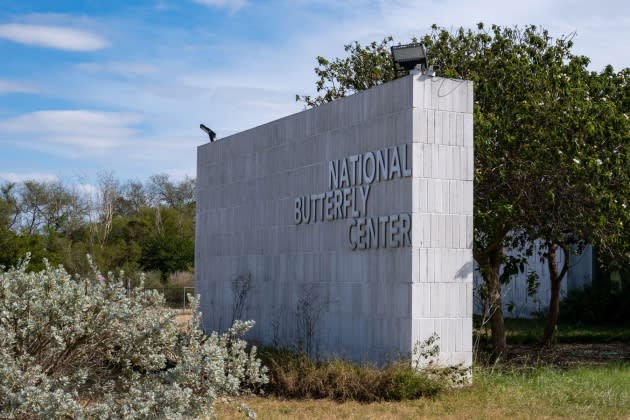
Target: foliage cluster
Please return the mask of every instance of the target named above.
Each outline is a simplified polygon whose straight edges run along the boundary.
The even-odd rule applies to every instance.
[[[325,360],[314,359],[304,350],[299,351],[277,348],[263,348],[260,353],[265,365],[269,367],[269,382],[266,388],[268,394],[284,398],[322,398],[335,400],[340,402],[350,400],[363,402],[408,400],[437,395],[449,387],[466,385],[470,380],[470,370],[461,366],[441,367],[438,362],[440,349],[438,335],[434,334],[421,342],[417,342],[411,354],[406,357],[399,358],[379,367],[373,364],[358,364],[336,357]]]
[[[45,270],[27,272],[26,261],[17,267],[0,272],[0,418],[194,418],[211,412],[213,400],[219,396],[237,394],[243,390],[256,390],[266,382],[265,370],[256,356],[256,348],[247,351],[245,342],[240,338],[254,323],[237,321],[226,333],[207,335],[199,329],[199,314],[195,307],[193,317],[187,328],[179,328],[175,321],[175,312],[164,307],[163,298],[158,293],[138,288],[129,293],[122,285],[122,278],[96,271],[89,277],[72,277],[62,268],[50,267],[45,260]]]
[[[597,281],[580,289],[570,291],[561,304],[561,320],[569,322],[579,322],[587,324],[597,323],[601,324],[606,323],[627,325],[630,318],[630,282],[630,272],[626,271],[621,278],[619,271],[614,273],[607,279],[603,276]]]
[[[87,253],[91,254],[98,266],[106,270],[124,269],[131,277],[140,270],[160,272],[163,282],[170,274],[180,271],[192,271],[194,262],[194,221],[195,211],[194,180],[187,178],[181,181],[173,181],[166,175],[153,175],[145,185],[137,181],[120,182],[110,173],[101,173],[98,177],[99,181],[95,191],[83,187],[58,181],[47,182],[32,180],[16,183],[6,182],[0,185],[0,265],[14,266],[27,251],[32,254],[30,270],[44,269],[43,258],[54,264],[61,264],[72,273],[86,274],[91,271],[84,258]]]
[[[267,393],[284,398],[324,398],[339,401],[353,400],[362,402],[385,401],[396,401],[436,395],[445,389],[443,378],[433,377],[426,373],[413,368],[408,361],[398,361],[381,368],[364,364],[358,365],[346,360],[336,358],[324,361],[318,361],[309,357],[306,353],[282,349],[264,348],[259,351],[264,364],[269,367],[269,382],[265,389]]]
[[[559,312],[560,284],[568,270],[568,253],[590,242],[620,261],[630,262],[630,201],[630,69],[615,71],[610,65],[599,72],[588,71],[589,58],[573,53],[573,34],[554,39],[546,29],[531,25],[522,28],[479,25],[474,29],[447,29],[436,26],[420,40],[428,49],[430,64],[438,67],[440,76],[472,80],[475,86],[474,111],[474,257],[486,282],[493,342],[497,355],[505,351],[506,345],[501,299],[501,285],[506,283],[532,252],[533,240],[540,240],[544,247],[543,257],[547,262],[551,283],[548,319],[542,342],[550,343]],[[317,57],[317,97],[297,96],[309,106],[316,106],[395,78],[393,67],[387,60],[392,38],[386,38],[380,43],[372,43],[365,47],[356,42],[346,46],[347,57],[332,59]],[[520,249],[522,255],[505,256],[504,248]],[[563,253],[565,264],[559,264]]]
[[[606,323],[598,323],[596,317],[591,318],[576,316],[577,312],[573,311],[573,303],[569,303],[572,308],[563,308],[563,316],[558,325],[554,339],[556,343],[568,344],[605,343],[630,343],[630,326],[626,323],[614,324],[607,320]],[[509,345],[523,345],[536,346],[545,327],[544,320],[538,319],[524,319],[506,318],[507,340]],[[479,317],[475,317],[473,334],[475,342],[479,342],[476,355],[478,361],[484,360],[481,354],[490,341],[489,331],[481,325]],[[584,307],[588,311],[589,302],[579,302],[576,307]]]
[[[358,41],[344,46],[347,57],[330,60],[321,56],[316,57],[318,65],[314,70],[319,79],[316,83],[316,89],[319,95],[314,97],[307,95],[296,95],[296,100],[305,102],[307,106],[314,107],[331,101],[378,85],[393,79],[395,75],[393,64],[388,47],[393,43],[393,39],[390,35],[379,42],[372,42],[366,46],[361,45]]]

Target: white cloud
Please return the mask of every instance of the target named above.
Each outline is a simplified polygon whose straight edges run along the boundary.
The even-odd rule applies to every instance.
[[[212,7],[227,8],[234,12],[239,10],[247,4],[247,0],[192,0],[193,2],[207,6]]]
[[[126,178],[131,177],[142,177],[162,172],[181,177],[185,174],[195,176],[196,146],[207,142],[197,125],[191,128],[189,136],[162,134],[158,136],[142,135],[133,125],[144,121],[135,114],[80,110],[66,110],[64,111],[40,111],[22,115],[0,122],[0,143],[12,147],[48,154],[52,163],[58,158],[70,164],[70,168],[61,168],[66,175],[76,175],[78,170],[72,168],[81,167],[82,171],[92,176],[100,170],[112,170]],[[19,170],[11,169],[14,173],[10,179],[20,180],[29,176],[19,177]],[[85,191],[89,192],[89,182],[85,182]]]
[[[135,114],[81,110],[55,110],[53,111],[39,111],[21,115],[0,122],[0,132],[3,138],[12,138],[12,142],[24,147],[47,148],[53,151],[67,156],[96,155],[106,152],[123,143],[133,136],[136,131],[132,126],[143,120]]]
[[[100,49],[106,47],[108,44],[107,40],[93,33],[83,30],[60,26],[10,23],[12,24],[0,24],[0,38],[7,39],[19,43],[29,45],[51,48],[73,51],[91,51]]]
[[[339,21],[331,23],[321,30],[319,47],[313,55],[327,55],[328,41],[335,45],[340,45],[356,40],[363,42],[382,39],[384,35],[393,35],[396,41],[404,42],[415,36],[421,36],[430,31],[430,25],[434,23],[453,30],[459,27],[474,28],[478,22],[484,22],[487,28],[492,24],[507,26],[535,24],[546,28],[554,38],[577,31],[577,36],[574,40],[574,52],[587,55],[592,59],[591,70],[600,70],[607,64],[613,64],[618,69],[628,66],[626,57],[630,54],[630,42],[610,42],[611,38],[621,40],[630,38],[630,2],[617,0],[605,0],[601,7],[594,8],[592,1],[580,0],[531,0],[527,2],[509,2],[494,0],[481,0],[474,2],[463,0],[424,1],[406,0],[367,2],[360,0],[343,2],[345,8],[353,8],[356,12]],[[332,56],[345,54],[341,51]]]
[[[92,62],[83,63],[77,64],[77,68],[84,71],[96,73],[109,73],[124,77],[128,77],[143,76],[155,73],[158,69],[154,66],[149,64],[135,63],[113,62],[100,63]]]
[[[99,191],[99,187],[95,185],[88,183],[78,183],[75,187],[77,191],[81,194],[85,196],[95,196]]]
[[[402,42],[429,32],[432,22],[454,29],[461,26],[474,28],[478,21],[506,26],[533,23],[543,24],[554,37],[577,30],[576,50],[593,58],[593,70],[608,62],[627,65],[625,57],[630,56],[630,44],[607,41],[611,39],[630,39],[628,6],[620,2],[615,13],[613,7],[592,8],[590,2],[578,1],[571,8],[566,1],[548,2],[538,0],[522,3],[481,0],[477,3],[460,0],[426,1],[409,0],[383,1],[287,0],[275,3],[217,0],[189,0],[208,7],[236,11],[246,6],[257,16],[277,19],[271,38],[262,33],[259,39],[239,33],[208,33],[209,28],[157,26],[134,21],[133,31],[129,21],[104,23],[74,16],[32,16],[26,23],[76,28],[90,28],[96,33],[104,34],[116,48],[107,49],[107,60],[75,64],[67,72],[36,82],[50,95],[84,107],[130,110],[135,114],[82,112],[71,114],[31,114],[0,122],[0,142],[9,134],[24,147],[44,148],[54,156],[69,156],[81,159],[96,170],[102,165],[126,176],[140,176],[159,172],[194,174],[196,146],[208,140],[199,129],[199,122],[208,125],[222,137],[301,110],[304,104],[295,102],[294,94],[315,94],[315,56],[320,55],[330,58],[346,55],[342,45],[357,40],[364,43],[391,35]],[[177,3],[166,0],[156,0],[158,9]],[[41,132],[23,129],[31,124],[47,128]],[[200,6],[195,8],[198,13],[216,13]],[[137,115],[142,115],[142,126],[136,128]]]
[[[4,79],[0,79],[0,94],[13,93],[35,93],[38,91],[34,87],[29,85]]]
[[[45,173],[41,173],[33,172],[27,173],[5,172],[0,172],[0,179],[7,182],[18,183],[25,181],[35,180],[37,181],[52,182],[60,180],[56,175]]]
[[[161,0],[160,0],[156,2],[155,6],[154,6],[157,11],[165,11],[173,8],[173,6],[172,6],[166,2]]]

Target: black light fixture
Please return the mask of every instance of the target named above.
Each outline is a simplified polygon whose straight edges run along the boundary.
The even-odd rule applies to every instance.
[[[209,137],[210,141],[210,142],[214,142],[216,137],[216,133],[212,130],[203,124],[200,124],[200,129],[207,133]]]
[[[410,44],[391,46],[391,53],[396,73],[405,71],[409,72],[415,70],[419,70],[422,72],[426,71],[428,68],[427,54],[425,46],[421,43],[410,43]]]

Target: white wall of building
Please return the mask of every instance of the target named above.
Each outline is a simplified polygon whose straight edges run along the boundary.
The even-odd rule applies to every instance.
[[[199,147],[197,173],[196,291],[200,293],[204,327],[208,330],[225,330],[235,316],[258,322],[249,338],[269,344],[295,346],[311,340],[311,351],[324,356],[333,354],[351,359],[380,361],[409,354],[415,344],[436,333],[440,338],[441,362],[472,364],[472,193],[473,171],[472,82],[412,75]],[[371,179],[369,160],[385,156],[389,159],[387,175]],[[249,289],[239,308],[238,285],[249,281]],[[365,163],[365,174],[355,175],[357,162]],[[387,229],[387,234],[365,228]],[[305,318],[311,319],[312,328],[306,327]]]
[[[540,253],[541,246],[540,242],[535,242],[533,255],[527,258],[525,271],[514,276],[508,284],[502,286],[502,300],[503,312],[506,317],[523,318],[530,318],[541,313],[546,313],[549,303],[551,286],[549,278],[549,271],[546,260],[541,260]],[[587,246],[580,255],[576,253],[569,256],[569,270],[561,285],[561,298],[565,298],[569,290],[581,288],[592,283],[593,275],[593,255],[591,246]],[[483,315],[484,305],[479,295],[478,290],[483,283],[483,279],[475,264],[474,281],[475,292],[474,303],[474,314]],[[528,295],[527,274],[532,271],[538,273],[539,286],[535,294]],[[559,252],[558,267],[560,268],[564,261],[564,256]],[[511,251],[506,249],[505,253],[509,256]]]

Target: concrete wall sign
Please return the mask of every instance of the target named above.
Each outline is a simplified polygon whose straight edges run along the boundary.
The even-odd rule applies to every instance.
[[[300,347],[319,356],[331,355],[379,362],[411,352],[415,344],[435,334],[439,335],[440,359],[444,364],[472,363],[472,230],[473,158],[472,82],[412,75],[355,94],[198,147],[195,288],[201,295],[204,328],[226,330],[234,318],[253,319],[258,323],[249,337],[270,344]]]

